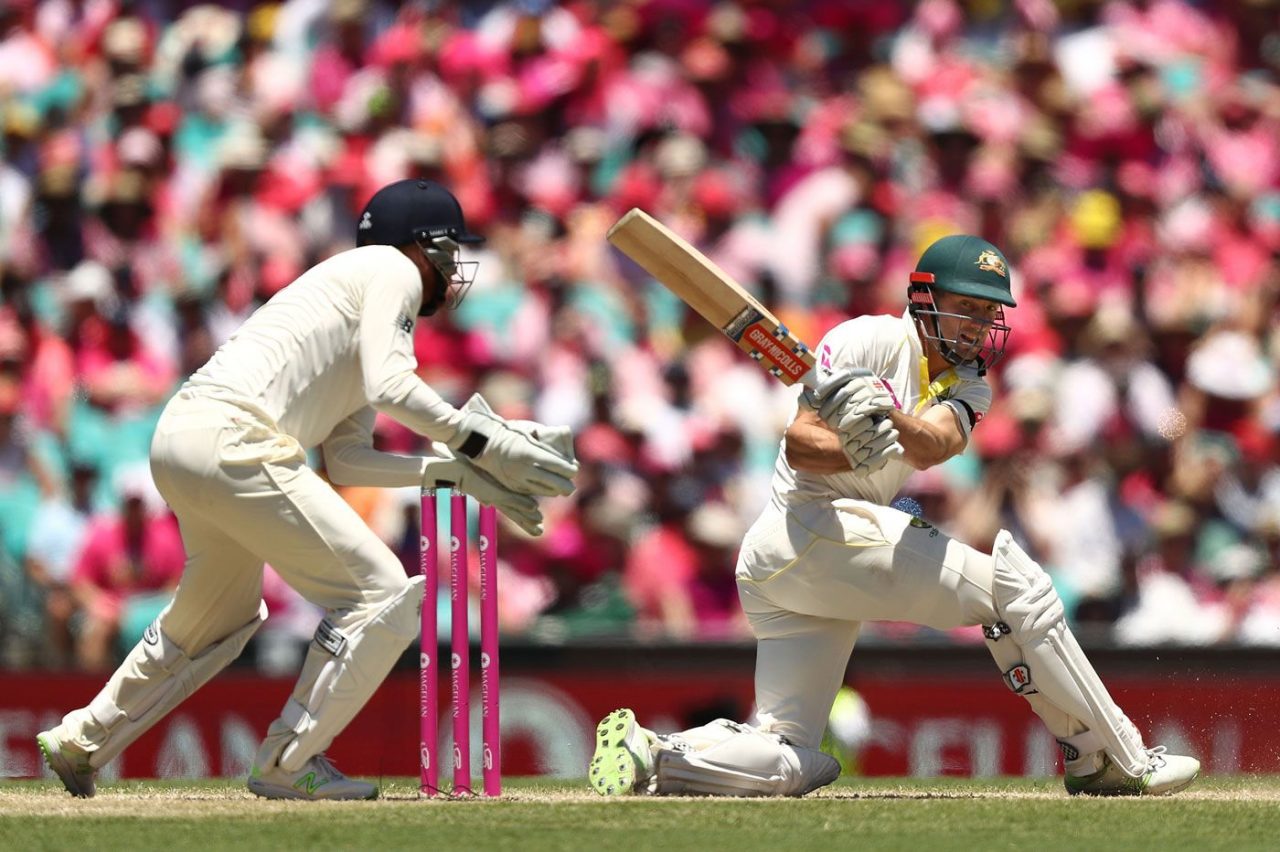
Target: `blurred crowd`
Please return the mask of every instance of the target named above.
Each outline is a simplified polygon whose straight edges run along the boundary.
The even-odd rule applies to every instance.
[[[1007,527],[1051,573],[1079,626],[1115,643],[1280,643],[1280,398],[1276,390],[1280,233],[1280,6],[1273,0],[1013,0],[805,0],[607,0],[450,3],[305,0],[220,5],[116,0],[10,0],[0,21],[0,665],[107,667],[156,612],[181,571],[181,541],[144,464],[152,428],[165,400],[256,307],[316,261],[353,246],[355,214],[378,186],[408,176],[442,180],[461,198],[471,229],[486,234],[476,284],[458,311],[418,323],[416,346],[422,377],[456,404],[478,390],[503,414],[572,425],[583,470],[576,495],[550,504],[544,537],[500,534],[502,620],[508,636],[732,639],[746,636],[731,575],[737,542],[765,501],[780,434],[795,407],[793,392],[779,385],[605,243],[605,230],[628,207],[645,207],[697,244],[811,342],[850,315],[904,311],[907,273],[926,244],[950,232],[978,233],[1004,248],[1015,268],[1009,356],[989,375],[997,400],[964,455],[912,478],[906,491],[941,528],[982,549]],[[416,573],[417,493],[350,488],[343,494]],[[316,614],[273,579],[263,666],[309,635]],[[388,451],[424,452],[420,438],[383,419],[376,438]],[[940,636],[900,625],[868,625],[863,636]]]

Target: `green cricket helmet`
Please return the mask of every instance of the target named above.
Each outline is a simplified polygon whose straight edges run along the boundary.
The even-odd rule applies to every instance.
[[[1009,265],[1002,252],[988,241],[972,235],[952,235],[937,240],[926,249],[910,277],[908,296],[910,313],[924,338],[932,342],[947,361],[954,365],[972,365],[983,375],[1002,357],[1010,329],[1005,323],[1003,308],[991,318],[974,318],[938,311],[934,291],[940,291],[994,302],[1005,307],[1016,307],[1010,286]],[[975,355],[961,356],[960,350],[972,347],[962,341],[942,336],[940,320],[943,316],[977,320],[986,326],[986,340]]]

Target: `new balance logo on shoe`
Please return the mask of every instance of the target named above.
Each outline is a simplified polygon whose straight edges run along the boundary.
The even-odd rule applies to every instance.
[[[308,772],[299,779],[293,786],[298,789],[304,791],[307,795],[314,796],[317,790],[322,786],[328,783],[329,779],[318,779],[315,772]]]

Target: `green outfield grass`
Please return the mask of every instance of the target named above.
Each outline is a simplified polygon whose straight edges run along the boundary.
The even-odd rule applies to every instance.
[[[269,802],[252,797],[240,782],[126,781],[105,786],[94,800],[74,800],[53,782],[8,781],[0,784],[0,849],[141,850],[147,849],[328,850],[580,849],[585,850],[818,850],[1053,850],[1243,850],[1280,848],[1280,776],[1207,778],[1185,793],[1164,799],[1068,799],[1057,781],[1013,779],[899,779],[845,780],[802,800],[601,799],[580,783],[508,778],[503,800],[423,801],[411,779],[384,779],[382,800],[356,803]]]

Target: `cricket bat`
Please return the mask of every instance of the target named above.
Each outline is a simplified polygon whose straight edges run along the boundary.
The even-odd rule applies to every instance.
[[[814,356],[807,345],[798,338],[755,298],[693,246],[642,210],[633,207],[608,230],[606,239],[732,340],[771,374],[788,386],[798,382],[813,389],[817,381]]]

